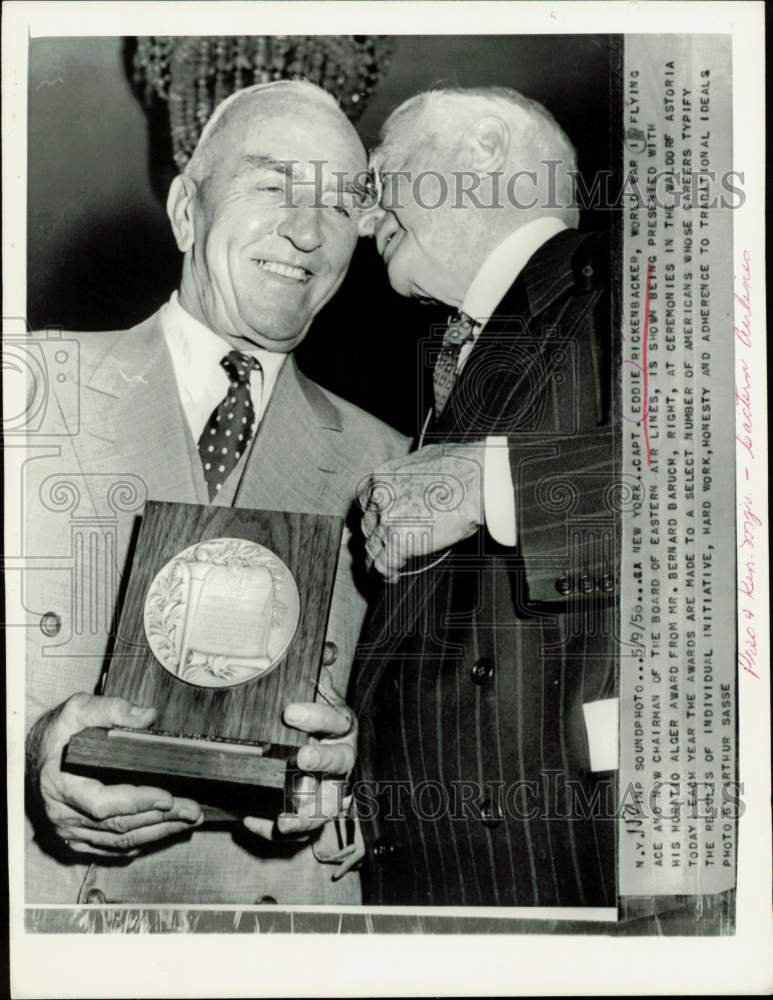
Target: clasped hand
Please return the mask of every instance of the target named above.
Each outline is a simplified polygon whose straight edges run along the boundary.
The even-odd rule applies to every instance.
[[[401,458],[384,463],[365,480],[358,491],[358,499],[363,512],[361,529],[365,538],[366,560],[387,582],[394,583],[399,579],[400,572],[410,559],[439,552],[474,534],[483,521],[483,477],[485,446],[482,442],[468,444],[430,445]]]

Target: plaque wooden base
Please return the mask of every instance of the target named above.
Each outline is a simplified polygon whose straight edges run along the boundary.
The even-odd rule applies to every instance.
[[[282,712],[291,701],[316,701],[318,679],[343,524],[342,519],[330,516],[214,507],[149,501],[143,516],[114,645],[102,693],[124,697],[139,705],[156,707],[157,719],[152,731],[89,728],[74,736],[65,751],[64,765],[67,769],[125,782],[129,771],[135,783],[150,783],[175,791],[183,790],[209,808],[210,818],[278,812],[293,777],[296,753],[309,737],[283,724]],[[207,578],[216,582],[205,590],[195,581]]]

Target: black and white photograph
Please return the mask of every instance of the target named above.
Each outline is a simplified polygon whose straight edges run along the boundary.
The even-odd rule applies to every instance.
[[[762,116],[747,100],[764,81],[760,4],[380,3],[304,3],[218,4],[7,4],[4,38],[4,405],[12,995],[281,995],[629,993],[673,990],[765,993],[771,984],[769,697]],[[137,961],[118,982],[107,956],[112,948],[150,956],[185,947],[194,960],[178,978]],[[678,944],[696,957],[658,978],[646,951]],[[501,956],[476,980],[463,955],[491,947]],[[46,953],[69,968],[59,983],[43,970]],[[550,960],[561,941],[580,964]],[[729,958],[710,976],[711,946]],[[433,957],[412,966],[420,940]]]

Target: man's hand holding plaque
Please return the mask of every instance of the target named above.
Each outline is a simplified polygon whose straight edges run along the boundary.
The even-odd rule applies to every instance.
[[[75,694],[60,706],[44,715],[30,731],[27,741],[28,775],[35,794],[56,834],[70,849],[78,853],[131,857],[143,847],[201,825],[203,817],[199,805],[191,799],[175,797],[161,788],[128,784],[106,785],[96,779],[64,772],[61,768],[62,751],[72,735],[87,726],[118,726],[141,729],[151,725],[155,718],[155,709],[139,707],[122,698]]]
[[[282,812],[275,821],[256,817],[246,817],[244,823],[249,830],[267,839],[273,839],[278,834],[285,836],[305,836],[322,827],[331,820],[346,815],[348,804],[345,783],[356,762],[357,732],[356,718],[342,696],[334,687],[324,667],[319,687],[320,701],[289,704],[283,714],[285,724],[310,735],[309,743],[299,750],[297,758],[298,771],[292,791],[293,812]]]

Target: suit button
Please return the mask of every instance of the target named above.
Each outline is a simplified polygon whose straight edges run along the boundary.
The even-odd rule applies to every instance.
[[[585,264],[581,270],[583,277],[588,278],[593,277],[594,272],[593,267],[589,264]]]
[[[494,663],[490,658],[483,657],[475,662],[471,670],[471,677],[474,683],[478,685],[483,685],[493,677],[494,673]]]
[[[84,894],[84,903],[90,905],[103,905],[107,903],[107,899],[103,891],[97,888],[91,888]]]
[[[273,905],[277,904],[277,899],[270,895],[263,895],[256,900],[256,905]]]
[[[338,657],[338,647],[333,641],[325,641],[323,647],[322,662],[324,666],[330,666],[334,664]]]
[[[499,824],[503,818],[501,809],[498,803],[490,798],[485,798],[479,805],[480,819],[484,826],[489,827],[493,827]]]
[[[53,611],[49,611],[42,615],[40,622],[40,628],[43,634],[48,637],[53,637],[57,635],[61,628],[61,617]]]
[[[579,589],[581,593],[588,594],[594,591],[594,583],[592,579],[586,575],[583,575],[579,581]]]
[[[381,837],[374,846],[372,850],[373,856],[378,862],[382,863],[393,860],[399,853],[398,845],[391,841]]]
[[[570,577],[566,576],[562,576],[557,579],[555,583],[556,590],[563,596],[568,596],[574,591],[574,585]]]
[[[611,574],[603,574],[598,581],[598,586],[601,591],[608,593],[612,591],[614,587],[614,580]]]

